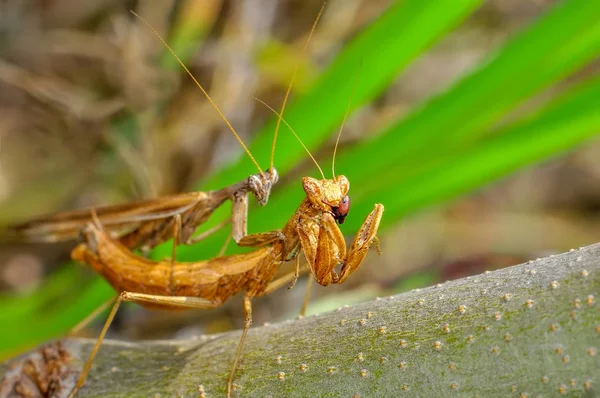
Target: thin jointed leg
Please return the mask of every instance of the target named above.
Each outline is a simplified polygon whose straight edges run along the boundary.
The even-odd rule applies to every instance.
[[[121,303],[123,301],[122,294],[118,296],[116,301],[104,325],[102,330],[82,371],[79,377],[75,386],[69,395],[69,398],[74,397],[78,390],[81,388],[90,369],[94,358],[104,338],[109,327],[112,322]]]
[[[249,328],[252,323],[252,315],[251,298],[247,296],[244,296],[244,305],[245,317],[244,328],[238,344],[232,367],[228,381],[227,388],[227,397],[230,398],[233,388],[233,380],[237,366],[238,361],[241,355],[243,345],[247,332]]]
[[[205,309],[217,307],[221,303],[215,303],[201,298],[195,297],[163,296],[145,294],[130,292],[122,292],[117,298],[92,351],[74,388],[70,393],[69,398],[74,397],[78,390],[82,387],[96,355],[121,303],[125,301],[156,304],[175,307]],[[245,296],[244,300],[245,320],[243,332],[240,340],[227,386],[228,396],[231,396],[234,375],[241,353],[245,337],[252,322],[252,311],[250,297]],[[296,278],[296,270],[270,283],[266,288],[263,294],[268,294],[286,285]],[[298,272],[303,273],[308,269],[304,268]]]
[[[180,242],[180,236],[182,228],[182,222],[181,215],[177,213],[174,218],[172,251],[170,265],[171,265],[170,280],[169,279],[170,292],[175,292],[174,271],[174,267],[176,260],[176,249]]]
[[[267,295],[280,288],[288,284],[298,277],[296,277],[296,271],[284,275],[277,279],[269,283],[262,295]],[[309,270],[305,267],[299,270],[299,274],[303,274]]]
[[[244,190],[245,191],[239,191],[235,193],[232,199],[232,215],[231,219],[232,223],[232,234],[235,241],[237,244],[243,237],[247,236],[248,207],[248,192]]]
[[[300,315],[304,317],[306,314],[306,312],[310,296],[310,292],[312,287],[313,280],[314,279],[309,276],[307,283],[305,294],[302,307],[301,308]]]
[[[296,264],[294,273],[288,274],[270,283],[267,287],[268,292],[267,294],[281,287],[286,281],[291,280],[291,282],[287,289],[292,289],[295,285],[297,280],[301,273],[308,271],[308,267],[304,267],[301,272],[300,263],[300,258],[299,254],[296,258]],[[301,306],[300,316],[305,316],[310,294],[313,279],[309,276],[308,280],[305,294],[302,307]]]
[[[296,261],[295,268],[294,277],[291,282],[288,288],[288,289],[292,289],[295,285],[299,276],[300,272],[300,255],[299,255],[297,256],[296,257]]]
[[[236,352],[233,364],[227,386],[227,397],[230,397],[233,390],[233,380],[239,359],[241,355],[243,344],[248,330],[252,322],[252,315],[251,298],[245,295],[244,298],[245,323]],[[289,273],[272,282],[268,285],[262,295],[267,295],[276,290],[286,285],[296,277],[296,272]],[[302,272],[307,271],[306,267]]]
[[[91,313],[78,323],[68,332],[67,336],[75,336],[100,314],[111,306],[116,299],[118,299],[118,296],[111,298],[102,304]]]
[[[230,233],[225,241],[218,254],[217,257],[219,257],[223,256],[227,249],[232,239],[232,236],[234,236]]]
[[[196,243],[204,239],[213,234],[231,222],[231,217],[228,218],[217,225],[195,236],[189,238],[186,243],[188,245]]]
[[[74,397],[78,390],[82,387],[88,373],[91,368],[93,361],[114,318],[121,303],[125,301],[141,302],[145,302],[162,305],[190,308],[213,308],[219,305],[203,299],[195,297],[181,297],[161,296],[144,294],[127,292],[122,292],[118,297],[109,315],[86,363],[75,386],[69,395],[69,398]]]
[[[245,236],[237,242],[238,245],[244,247],[261,247],[280,241],[284,241],[285,237],[280,230],[261,233],[257,233]]]

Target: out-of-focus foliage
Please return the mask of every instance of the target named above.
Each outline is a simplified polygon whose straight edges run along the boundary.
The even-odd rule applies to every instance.
[[[578,0],[558,2],[541,10],[538,16],[488,50],[477,66],[463,72],[458,80],[406,109],[391,109],[391,116],[381,111],[363,134],[352,142],[344,142],[336,160],[336,173],[347,175],[351,182],[352,212],[342,230],[351,235],[376,202],[386,206],[381,232],[389,230],[406,216],[433,204],[442,203],[487,184],[514,171],[563,153],[600,131],[600,84],[593,63],[600,53],[600,10],[593,2]],[[402,72],[430,48],[450,39],[454,29],[480,14],[481,1],[438,2],[406,1],[386,3],[379,16],[361,26],[320,73],[315,61],[299,57],[301,91],[290,103],[283,116],[318,158],[327,176],[331,167],[331,139],[344,116],[354,83],[358,79],[350,110],[362,110],[348,125],[350,133],[363,116],[385,101],[384,90],[397,80],[402,83]],[[158,89],[176,81],[169,56],[161,56],[163,69],[148,68],[140,79],[136,70],[124,69],[121,88],[112,90],[125,94],[100,107],[97,102],[90,105],[94,115],[102,108],[109,115],[99,129],[109,129],[112,134],[95,137],[104,145],[115,144],[101,156],[102,176],[129,162],[135,176],[124,174],[111,184],[122,189],[136,180],[146,194],[177,189],[181,186],[156,173],[162,168],[187,172],[190,181],[197,180],[193,166],[174,161],[177,152],[160,151],[179,138],[180,152],[191,139],[180,132],[203,123],[211,127],[220,122],[213,109],[203,104],[201,110],[187,105],[199,102],[198,90],[188,86],[176,98]],[[0,331],[0,351],[12,351],[61,334],[113,294],[106,284],[97,277],[81,282],[84,272],[71,266],[53,274],[36,290],[2,300],[0,318],[7,327]],[[220,2],[212,2],[212,8],[199,7],[200,2],[187,1],[179,4],[173,20],[160,16],[150,3],[141,2],[139,11],[163,33],[172,21],[170,41],[186,61],[193,62],[197,47],[204,43],[203,55],[209,59],[218,55],[217,44],[204,42],[212,28],[221,32],[221,47],[233,46],[230,69],[215,70],[211,82],[211,94],[227,113],[241,104],[230,98],[250,94],[255,90],[270,95],[238,58],[252,59],[252,51],[244,44],[228,42],[228,38],[245,26],[225,23],[219,16]],[[303,149],[283,125],[277,145],[275,164],[283,178],[265,208],[252,208],[249,223],[251,232],[281,228],[302,198],[298,169],[316,177],[315,167],[307,168]],[[206,189],[228,185],[256,171],[245,155],[239,162],[224,168],[193,188]],[[214,256],[228,235],[225,229],[196,246],[178,248],[178,260],[187,261]],[[250,149],[264,168],[268,165],[275,122],[271,120],[254,135]],[[123,57],[161,54],[158,46],[144,52],[136,52],[135,39],[145,43],[156,41],[153,35],[121,12],[121,25],[137,32]],[[271,22],[276,9],[239,8],[237,18],[264,18]],[[326,14],[322,23],[324,32],[335,32],[335,16],[348,18],[339,2],[327,6],[338,14]],[[231,117],[233,125],[248,125],[255,105],[251,99]],[[334,51],[317,32],[313,43],[316,59]],[[302,37],[294,45],[266,44],[263,49],[293,48],[295,54],[301,54]],[[231,209],[227,205],[217,211],[205,229],[226,218]],[[77,189],[90,174],[77,169],[79,180],[72,177],[69,192]],[[170,255],[169,242],[153,251],[154,259]],[[277,51],[256,62],[271,70]],[[355,0],[351,19],[357,18],[363,2]],[[284,77],[271,75],[271,84],[286,85]],[[150,99],[135,96],[135,88],[144,89]],[[200,141],[209,145],[215,137],[206,133]],[[49,203],[61,202],[63,195],[55,194]],[[263,25],[251,33],[263,38]],[[309,7],[315,16],[319,4]],[[292,71],[281,58],[283,70]],[[218,152],[227,144],[211,148]],[[88,151],[97,155],[97,145]],[[142,148],[140,157],[133,148]],[[300,30],[308,32],[306,23]]]

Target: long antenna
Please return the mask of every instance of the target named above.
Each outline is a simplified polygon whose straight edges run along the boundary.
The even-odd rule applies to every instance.
[[[216,104],[207,92],[190,71],[157,31],[142,17],[132,10],[129,11],[145,24],[158,38],[191,78],[194,82],[201,90],[211,104],[221,117],[252,161],[258,169],[262,177],[264,178],[264,173],[255,159],[241,138]]]
[[[272,148],[270,165],[270,169],[273,169],[276,142],[284,110],[293,84],[299,68],[297,65],[293,73],[292,78],[288,87],[279,113],[274,112],[279,115],[277,122],[273,140]],[[313,24],[310,32],[306,42],[302,50],[302,55],[304,55],[309,44],[318,22],[325,8],[326,2],[324,2]]]
[[[335,159],[338,146],[342,131],[346,120],[348,115],[358,82],[360,72],[362,65],[362,58],[358,70],[356,74],[355,80],[351,94],[346,109],[339,131],[337,136],[336,141],[334,148],[332,162],[332,175],[335,180]]]
[[[283,117],[274,109],[269,105],[262,100],[256,97],[252,97],[256,100],[261,103],[269,109],[276,115],[279,117],[279,120],[283,121],[284,124],[289,128],[292,133],[297,139],[302,146],[306,151],[315,164],[319,170],[324,180],[325,178],[324,173],[316,160],[308,149],[299,137],[298,135]]]

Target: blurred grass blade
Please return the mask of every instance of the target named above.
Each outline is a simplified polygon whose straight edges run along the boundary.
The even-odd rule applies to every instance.
[[[189,60],[197,51],[217,20],[222,4],[222,0],[187,0],[182,3],[173,26],[169,41],[169,45],[182,60]],[[172,54],[165,49],[161,58],[161,66],[172,70],[181,71],[181,67]]]
[[[423,156],[423,160],[410,166],[416,171],[409,174],[383,172],[375,177],[367,175],[352,180],[352,217],[347,217],[343,231],[355,231],[375,203],[382,203],[387,207],[382,224],[382,229],[395,223],[405,214],[419,210],[428,205],[453,198],[520,168],[559,154],[600,132],[600,77],[585,82],[557,98],[541,110],[500,129],[487,138],[463,147],[459,151],[449,146],[447,151],[434,158]],[[292,182],[273,195],[268,206],[264,208],[255,208],[249,215],[249,224],[253,230],[264,231],[281,227],[284,216],[289,217],[304,195],[299,183]],[[183,259],[190,260],[194,258],[194,252],[216,247],[226,239],[226,230],[204,245],[189,248]],[[364,145],[361,152],[357,155],[359,159],[373,157],[379,159],[379,154],[368,152],[369,145]],[[374,192],[365,188],[383,179],[387,184]]]
[[[558,97],[541,110],[500,129],[493,135],[458,151],[449,150],[439,157],[415,165],[416,172],[406,175],[389,172],[376,177],[368,176],[361,179],[352,180],[352,217],[348,217],[344,225],[344,231],[355,231],[363,220],[363,216],[372,210],[374,203],[383,203],[386,208],[382,229],[393,225],[405,215],[419,210],[431,204],[454,198],[519,169],[559,154],[600,133],[600,77],[595,77]],[[303,194],[297,182],[298,187],[290,186],[283,189],[271,199],[268,208],[253,209],[249,225],[258,230],[267,230],[277,227],[266,214],[289,213],[293,203],[298,203]],[[382,178],[388,183],[386,188],[372,192],[363,188]],[[366,152],[365,145],[359,157],[379,156],[375,153]]]
[[[56,299],[64,295],[65,290],[65,286],[69,286],[80,277],[80,273],[75,267],[69,266],[64,266],[54,272],[50,278],[44,280],[44,283],[31,290],[24,291],[17,296],[8,294],[0,295],[0,302],[2,306],[2,311],[0,311],[0,323],[5,321],[18,319],[20,317],[26,318],[37,311],[43,304]]]
[[[395,3],[375,21],[349,42],[304,97],[298,99],[286,109],[284,116],[299,134],[306,145],[312,150],[330,138],[331,133],[343,118],[352,87],[358,68],[362,60],[362,67],[359,84],[354,95],[353,108],[359,107],[378,96],[408,64],[426,50],[446,32],[464,20],[482,2],[478,0],[466,0],[459,2],[426,2],[418,0],[406,0]],[[279,135],[276,153],[275,165],[282,175],[306,156],[305,152],[292,135],[283,133]],[[224,186],[247,176],[254,167],[244,155],[237,164],[219,173],[202,187]],[[272,119],[257,135],[249,148],[262,166],[268,164],[275,123]]]
[[[425,104],[410,115],[387,129],[373,140],[346,150],[336,159],[336,169],[347,176],[360,190],[353,190],[354,203],[364,197],[378,197],[378,192],[392,189],[393,182],[418,175],[420,170],[444,159],[485,136],[501,118],[531,96],[598,56],[600,52],[600,24],[592,22],[600,19],[600,8],[582,0],[558,4],[530,27],[510,41],[491,60],[443,94]],[[310,93],[293,104],[286,113],[286,118],[302,135],[308,146],[314,145],[330,127],[321,115],[340,105],[340,118],[347,96],[340,94],[351,89],[351,76],[347,70],[343,74],[346,80],[337,82],[341,87],[331,88],[331,70],[337,70],[337,60]],[[266,210],[255,208],[250,216],[250,227],[256,231],[278,228],[293,208],[291,204],[301,201],[302,192],[298,185],[272,195]],[[218,236],[201,246],[181,248],[178,252],[179,258],[186,260],[214,255],[214,248],[226,238]],[[283,131],[277,151],[293,159],[302,149]],[[261,133],[254,146],[255,151],[267,151],[269,146],[266,140],[272,130],[270,123]],[[359,88],[374,83],[366,78],[372,74],[363,69]],[[234,168],[216,176],[214,187],[227,183],[219,178],[228,177]],[[212,222],[225,219],[227,209],[223,208],[213,216]],[[171,249],[164,245],[156,253],[156,258],[166,257]],[[313,92],[335,105],[323,107],[315,106],[320,99]],[[288,164],[289,158],[281,158],[275,163],[279,169]],[[301,121],[295,120],[297,107],[306,113]],[[354,41],[363,44],[362,37],[380,37],[366,32]],[[349,63],[345,50],[339,57]],[[365,68],[371,61],[371,57],[365,57]],[[354,96],[365,96],[364,88]],[[319,83],[328,89],[322,93]],[[386,222],[392,221],[386,211]],[[296,128],[302,122],[303,130]],[[395,15],[396,7],[389,12]],[[265,216],[274,221],[264,221]],[[245,174],[238,172],[238,179]],[[378,23],[387,19],[383,16]],[[552,47],[558,44],[566,47]]]
[[[347,45],[317,81],[311,91],[286,109],[285,118],[295,129],[309,148],[314,148],[328,139],[333,129],[343,118],[352,86],[349,82],[355,79],[358,67],[362,63],[360,82],[353,97],[354,108],[371,100],[381,93],[392,81],[400,71],[450,29],[455,26],[475,10],[480,1],[470,0],[457,3],[427,2],[409,0],[396,3]],[[305,152],[292,135],[282,132],[277,145],[275,165],[282,175],[305,156]],[[228,185],[247,176],[249,170],[255,169],[245,155],[236,165],[222,171],[202,186],[207,188]],[[268,164],[275,123],[274,119],[261,130],[249,148],[263,166]],[[178,258],[187,259],[215,255],[208,244],[200,247],[178,249]],[[209,226],[227,218],[228,206],[224,206],[212,216]],[[152,258],[162,258],[170,254],[168,243],[155,249]]]
[[[19,314],[10,319],[3,319],[3,326],[0,330],[0,359],[20,352],[34,345],[52,338],[62,337],[65,333],[116,293],[105,281],[98,277],[93,278],[86,282],[82,283],[81,278],[77,278],[77,273],[71,273],[62,276],[74,277],[66,289],[63,285],[63,294],[61,298],[54,298],[44,301],[40,299],[36,304],[36,309],[29,314]],[[52,275],[48,283],[53,284],[61,277]],[[67,279],[62,278],[62,283]]]
[[[393,125],[375,139],[368,143],[343,152],[336,161],[340,170],[344,170],[351,181],[367,175],[375,175],[385,170],[395,173],[410,171],[410,167],[423,161],[423,157],[434,157],[446,151],[449,144],[456,149],[483,136],[510,111],[533,95],[600,56],[600,6],[586,0],[561,2],[535,23],[505,45],[503,49],[487,63],[444,93],[433,99],[406,118]],[[356,160],[360,153],[377,153],[378,162],[373,163],[374,168],[356,168]],[[379,185],[374,184],[369,188],[374,192],[387,182],[379,178]]]
[[[561,153],[600,133],[600,76],[593,80],[584,82],[576,91],[571,91],[555,100],[540,114],[535,118],[529,118],[524,122],[514,123],[500,130],[492,136],[456,153],[448,153],[442,161],[434,161],[431,166],[408,178],[403,178],[392,182],[386,190],[379,190],[364,196],[359,194],[360,199],[352,203],[358,203],[354,210],[361,214],[369,211],[374,201],[386,203],[386,223],[390,225],[405,215],[430,204],[448,200],[506,175],[525,166],[530,165]],[[349,225],[357,227],[360,220],[353,219]],[[391,173],[383,178],[391,178]]]

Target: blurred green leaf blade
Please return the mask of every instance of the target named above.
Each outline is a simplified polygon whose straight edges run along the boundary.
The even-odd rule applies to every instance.
[[[434,157],[445,152],[448,144],[455,148],[463,143],[467,144],[484,136],[502,118],[528,98],[573,72],[600,55],[600,8],[591,2],[577,0],[563,2],[557,5],[545,15],[510,41],[489,61],[446,91],[434,98],[369,142],[346,151],[336,161],[341,169],[350,170],[349,177],[356,179],[368,174],[375,175],[380,171],[390,169],[400,172],[423,160],[424,156]],[[380,161],[373,164],[374,168],[352,168],[362,151],[377,154]]]
[[[478,0],[467,0],[456,3],[434,2],[424,2],[417,0],[408,0],[395,3],[379,18],[362,31],[347,45],[315,83],[309,93],[290,104],[285,111],[284,117],[299,134],[309,149],[314,149],[330,137],[332,132],[343,118],[354,81],[361,61],[360,82],[354,97],[354,108],[373,99],[385,89],[405,66],[421,54],[446,32],[464,20],[482,2]],[[275,166],[282,175],[305,156],[305,152],[289,132],[284,131],[279,136],[276,151]],[[238,163],[218,173],[202,187],[224,186],[247,176],[255,167],[245,155]],[[273,135],[276,122],[274,118],[260,130],[249,148],[263,166],[269,164]]]

